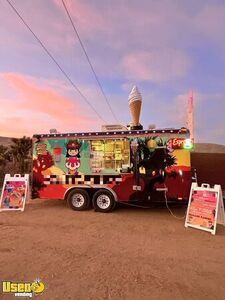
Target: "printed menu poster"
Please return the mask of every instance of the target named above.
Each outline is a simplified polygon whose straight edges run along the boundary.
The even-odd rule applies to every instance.
[[[28,180],[29,176],[25,174],[24,178],[17,175],[16,177],[12,177],[8,174],[6,174],[3,186],[0,202],[0,211],[11,210],[24,210],[25,202],[27,196],[28,184]]]
[[[199,187],[196,183],[192,183],[188,206],[185,223],[185,227],[189,226],[195,228],[210,232],[215,235],[216,229],[217,224],[225,225],[225,218],[223,200],[221,186],[215,184],[213,188],[210,188],[209,184],[203,184]]]
[[[215,223],[216,206],[217,206],[218,193],[213,191],[208,191],[194,190],[192,194],[191,203],[190,203],[187,221],[189,224],[196,225],[207,228],[208,229],[214,229]]]

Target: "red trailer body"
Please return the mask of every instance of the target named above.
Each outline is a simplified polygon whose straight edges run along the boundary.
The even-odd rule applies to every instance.
[[[76,133],[58,134],[41,134],[33,136],[33,197],[53,199],[67,199],[71,207],[76,210],[86,209],[92,202],[96,210],[109,211],[113,209],[116,202],[133,202],[142,201],[146,202],[165,201],[165,190],[168,201],[187,201],[189,194],[192,178],[190,160],[190,152],[191,144],[189,138],[189,131],[184,128],[180,129],[142,130]]]

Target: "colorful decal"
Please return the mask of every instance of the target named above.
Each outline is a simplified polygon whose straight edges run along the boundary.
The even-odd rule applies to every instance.
[[[79,174],[78,173],[78,171],[77,171],[80,166],[80,153],[79,155],[80,144],[75,140],[70,140],[66,146],[67,150],[67,151],[65,164],[68,170],[68,174],[75,175]]]
[[[161,135],[159,136],[130,136],[121,139],[110,137],[104,139],[84,140],[79,139],[73,140],[65,138],[47,138],[38,142],[34,148],[33,159],[33,179],[34,184],[33,191],[37,191],[33,194],[34,197],[53,198],[62,198],[69,187],[73,185],[107,185],[115,191],[121,201],[138,200],[147,200],[157,198],[164,200],[164,193],[158,193],[157,188],[168,186],[168,197],[175,198],[184,198],[188,199],[191,181],[190,168],[190,151],[182,149],[174,149],[171,145],[171,141],[176,139],[176,136],[172,139],[167,136]],[[134,186],[138,186],[140,191],[134,191]]]
[[[44,179],[44,184],[48,185],[49,184],[62,184],[66,185],[70,184],[77,185],[81,184],[84,185],[95,185],[112,184],[116,184],[121,183],[122,179],[121,175],[64,175],[60,176],[54,175],[46,175]]]
[[[36,179],[40,181],[43,181],[43,174],[42,172],[48,169],[55,164],[54,163],[52,156],[47,150],[47,145],[42,143],[39,144],[37,144],[36,147],[37,158],[33,160],[33,171]]]

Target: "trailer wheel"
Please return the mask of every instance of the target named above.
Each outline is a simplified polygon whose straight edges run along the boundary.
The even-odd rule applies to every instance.
[[[82,189],[74,189],[68,194],[67,201],[68,205],[74,210],[78,211],[82,211],[88,209],[90,205],[90,199],[89,195],[87,191]]]
[[[115,199],[112,193],[106,190],[102,189],[100,189],[94,194],[93,199],[93,206],[95,211],[102,212],[108,212],[112,211],[115,207],[116,203]]]

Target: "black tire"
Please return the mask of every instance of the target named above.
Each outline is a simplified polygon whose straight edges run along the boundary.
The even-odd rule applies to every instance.
[[[70,208],[76,211],[80,211],[87,210],[90,206],[90,197],[87,191],[83,189],[75,189],[70,192],[69,193],[67,197],[67,202]]]
[[[115,208],[116,204],[115,198],[111,192],[104,189],[99,189],[93,196],[93,206],[95,211],[107,213],[112,211]]]

